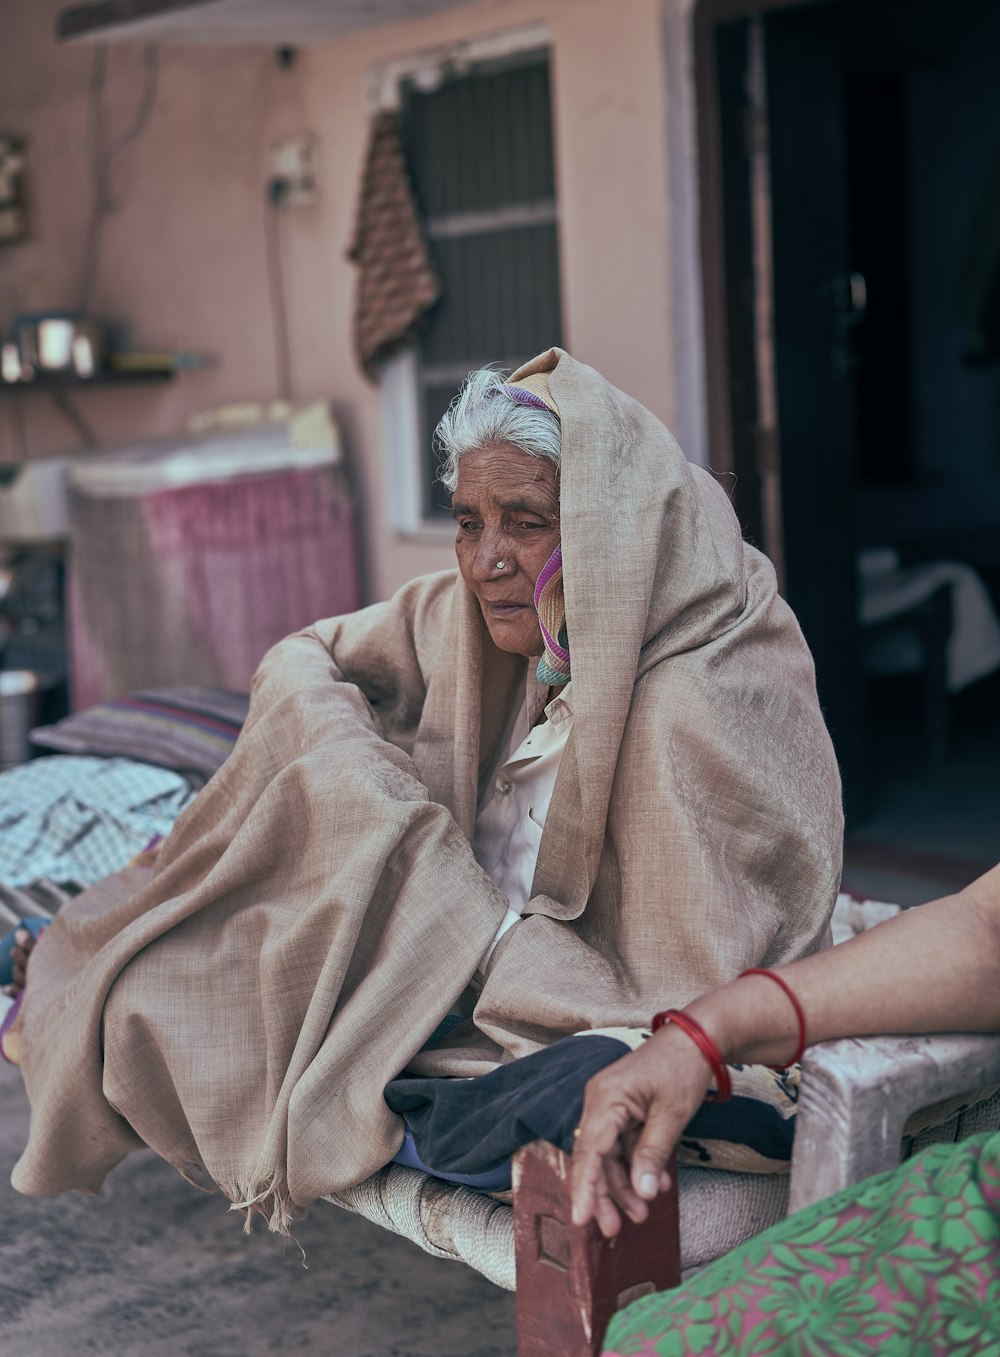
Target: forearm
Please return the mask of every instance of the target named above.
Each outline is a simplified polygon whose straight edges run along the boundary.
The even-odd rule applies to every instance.
[[[848,1035],[945,1031],[1000,1031],[1000,868],[996,868],[962,892],[902,914],[847,943],[780,968],[779,973],[799,999],[804,1013],[807,1045]],[[635,1221],[646,1219],[647,1203],[667,1184],[663,1172],[672,1150],[705,1093],[710,1065],[687,1033],[669,1022],[646,1043],[590,1080],[573,1159],[574,1222],[583,1224],[594,1214],[606,1236],[618,1232],[622,1210]],[[767,976],[748,976],[700,996],[685,1009],[713,1038],[726,1062],[782,1065],[790,1060],[800,1041],[796,1011],[783,989]],[[639,1139],[629,1156],[627,1136],[639,1130]],[[622,1163],[630,1158],[628,1178]]]
[[[779,970],[803,1006],[808,1044],[850,1035],[952,1031],[1000,1031],[1000,871],[998,867],[962,892],[906,912],[838,947],[789,964]],[[776,1064],[789,1059],[799,1041],[795,1010],[779,986],[765,977],[747,977],[697,999],[688,1010],[708,1029],[729,1061]]]

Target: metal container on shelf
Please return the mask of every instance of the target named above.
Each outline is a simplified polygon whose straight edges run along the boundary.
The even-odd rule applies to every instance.
[[[37,673],[27,670],[0,670],[0,771],[5,771],[26,762],[30,755],[29,732],[37,721],[40,683]]]
[[[15,318],[15,331],[19,353],[21,380],[29,380],[36,372],[51,373],[74,373],[81,377],[90,377],[104,360],[105,331],[102,323],[93,318],[66,312],[23,313]]]

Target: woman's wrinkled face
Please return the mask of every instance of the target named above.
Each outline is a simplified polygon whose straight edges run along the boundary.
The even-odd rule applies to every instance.
[[[547,457],[534,457],[504,442],[466,453],[458,463],[458,482],[453,498],[452,512],[458,526],[456,549],[461,576],[477,598],[492,639],[499,649],[530,657],[542,655],[543,643],[533,599],[536,579],[560,541],[558,471]]]

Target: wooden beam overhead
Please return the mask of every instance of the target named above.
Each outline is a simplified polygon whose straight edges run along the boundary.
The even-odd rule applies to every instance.
[[[414,19],[458,5],[466,0],[92,0],[60,11],[56,23],[56,35],[61,41],[118,42],[156,42],[204,45],[272,45],[308,46],[334,41],[350,33],[390,23]]]

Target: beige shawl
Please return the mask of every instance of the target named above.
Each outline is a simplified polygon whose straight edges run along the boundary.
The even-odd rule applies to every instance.
[[[812,662],[767,561],[744,542],[727,497],[709,475],[691,466],[651,413],[557,349],[521,370],[548,371],[562,419],[561,515],[567,621],[572,658],[574,725],[549,809],[527,915],[498,946],[473,1014],[441,1050],[416,1055],[467,985],[507,906],[471,854],[478,781],[524,683],[525,661],[494,648],[474,599],[453,571],[413,581],[389,602],[311,627],[271,650],[256,676],[249,720],[232,756],[176,825],[149,881],[123,875],[89,892],[58,917],[33,956],[21,1056],[33,1110],[29,1143],[12,1179],[22,1192],[95,1189],[121,1156],[144,1141],[193,1180],[213,1179],[234,1202],[254,1205],[278,1229],[315,1197],[357,1182],[390,1158],[401,1141],[401,1124],[382,1101],[382,1086],[407,1065],[440,1074],[477,1073],[583,1027],[639,1023],[754,964],[777,964],[815,948],[825,931],[838,884],[842,828],[836,763],[817,703]]]

